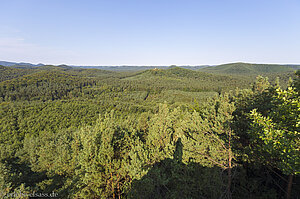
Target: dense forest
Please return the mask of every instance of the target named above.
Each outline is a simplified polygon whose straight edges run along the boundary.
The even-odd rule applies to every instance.
[[[0,66],[0,197],[15,198],[12,193],[22,193],[22,198],[42,197],[55,192],[57,198],[184,198],[189,199],[212,198],[264,199],[271,198],[300,198],[300,72],[297,67],[278,65],[261,65],[236,63],[212,67],[191,69],[173,66],[171,67],[134,70],[102,70],[102,69],[44,65],[32,66]]]

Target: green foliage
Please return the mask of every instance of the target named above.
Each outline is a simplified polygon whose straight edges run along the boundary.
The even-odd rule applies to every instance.
[[[300,86],[300,71],[299,69],[296,73],[297,79],[296,78],[294,82],[294,86],[297,90],[299,94]]]
[[[249,118],[249,113],[254,109],[256,109],[265,116],[267,115],[272,107],[271,103],[273,94],[275,90],[272,87],[268,81],[268,78],[264,78],[260,76],[258,76],[256,81],[253,86],[252,89],[236,90],[235,93],[232,93],[232,101],[235,103],[236,109],[233,113],[234,118],[232,128],[237,134],[239,138],[237,142],[235,143],[238,150],[242,151],[243,156],[247,154],[245,146],[249,146],[249,136],[248,132],[251,128],[251,124],[252,122]]]
[[[298,174],[299,150],[298,135],[299,121],[299,79],[291,83],[294,89],[283,90],[271,85],[266,78],[258,77],[256,83],[249,87],[252,76],[231,77],[226,75],[211,74],[175,67],[134,72],[116,72],[93,69],[81,69],[63,66],[26,67],[18,68],[0,66],[0,193],[11,193],[18,190],[24,193],[41,192],[57,192],[60,198],[245,198],[280,198],[284,193],[278,189],[278,184],[284,184],[280,177],[292,172]],[[282,73],[279,79],[281,83],[289,77],[289,73]],[[271,169],[278,171],[278,175],[272,174]],[[272,81],[277,73],[269,76]],[[237,87],[244,88],[229,92]],[[295,189],[294,196],[300,191]],[[253,109],[257,111],[250,116]],[[265,67],[260,69],[269,72]]]
[[[35,73],[35,71],[34,70],[24,69],[18,69],[2,66],[0,64],[0,82],[8,80],[15,78],[21,77],[25,75],[32,74],[30,73]]]
[[[144,156],[143,152],[143,148],[135,130],[129,125],[132,125],[130,119],[123,121],[120,119],[115,118],[114,113],[99,120],[94,128],[90,129],[83,129],[75,134],[74,141],[76,144],[73,150],[78,153],[73,155],[78,163],[79,168],[76,172],[76,176],[80,179],[77,184],[78,190],[75,194],[83,198],[92,198],[99,196],[106,198],[124,195],[128,190],[130,186],[130,181],[140,175],[142,162],[141,158]]]
[[[296,174],[300,173],[300,150],[300,131],[299,133],[300,126],[300,101],[299,94],[291,86],[286,90],[281,90],[279,87],[273,97],[271,103],[275,105],[270,111],[269,116],[264,116],[255,109],[251,112],[251,117],[253,120],[253,127],[251,130],[251,134],[256,144],[255,150],[262,151],[270,155],[262,158],[266,160],[265,161],[273,166],[275,166],[287,174]]]
[[[239,63],[230,63],[232,64],[217,65],[219,66],[211,67],[207,67],[199,70],[214,73],[230,74],[249,75],[256,75],[269,73],[288,72],[292,72],[295,70],[292,66],[288,65],[279,65],[263,64],[259,64]],[[298,67],[300,66],[296,66],[294,67]]]

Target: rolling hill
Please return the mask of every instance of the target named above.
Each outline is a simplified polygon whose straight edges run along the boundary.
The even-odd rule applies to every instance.
[[[265,64],[260,64],[240,63],[232,63],[228,64],[225,64],[212,67],[207,67],[199,70],[203,72],[214,73],[225,74],[244,75],[261,75],[271,73],[275,73],[292,72],[298,69],[300,69],[300,65],[285,65]]]
[[[15,62],[1,61],[0,60],[0,65],[4,66],[8,66],[11,67],[9,66],[24,67],[35,67],[42,66],[45,65],[40,63],[38,64],[34,64],[21,62],[19,63]]]
[[[204,72],[191,70],[178,67],[173,67],[168,69],[153,69],[139,72],[129,77],[123,79],[123,80],[135,82],[138,84],[146,85],[148,84],[154,87],[167,87],[171,89],[179,90],[200,91],[216,91],[220,89],[223,90],[223,89],[228,90],[233,89],[237,87],[247,87],[251,83],[252,79],[247,77],[238,77],[240,76],[233,77],[228,75],[216,74],[211,74]]]

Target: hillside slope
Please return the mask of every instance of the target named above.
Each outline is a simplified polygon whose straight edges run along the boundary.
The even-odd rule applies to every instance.
[[[292,72],[296,70],[296,69],[300,69],[300,65],[285,65],[265,64],[260,64],[240,63],[233,63],[229,64],[226,64],[220,65],[213,67],[208,67],[201,69],[200,70],[200,71],[212,73],[226,74],[245,75],[255,75],[273,73]]]
[[[223,90],[228,90],[233,89],[237,87],[246,87],[250,85],[251,79],[246,77],[232,77],[228,75],[214,74],[199,71],[195,71],[178,67],[174,67],[169,69],[156,69],[148,70],[141,72],[137,73],[130,77],[123,79],[128,81],[136,82],[136,84],[146,85],[150,85],[153,87],[167,87],[170,89],[180,90],[199,91],[215,91],[220,89]]]

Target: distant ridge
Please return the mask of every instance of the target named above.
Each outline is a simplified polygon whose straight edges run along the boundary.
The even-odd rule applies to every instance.
[[[165,78],[169,78],[175,80],[181,79],[181,80],[185,79],[186,80],[191,80],[212,81],[216,82],[220,80],[221,81],[222,81],[226,79],[228,80],[232,78],[227,75],[217,74],[211,74],[200,71],[199,70],[195,71],[176,66],[173,66],[168,68],[162,69],[156,68],[147,70],[137,73],[133,76],[132,76],[127,79],[140,79],[144,80],[151,79],[156,78],[154,79]]]
[[[15,62],[1,61],[0,60],[0,65],[9,67],[12,66],[26,66],[37,67],[45,65],[40,63],[38,64],[34,64],[21,62],[19,63]]]
[[[253,75],[270,73],[274,73],[291,72],[295,70],[300,69],[300,65],[288,65],[268,64],[260,64],[240,63],[231,63],[229,64],[225,64],[212,67],[208,67],[201,69],[200,70],[200,71],[212,73],[228,74],[243,75]]]
[[[168,66],[129,66],[125,65],[119,66],[86,66],[64,65],[66,64],[60,65],[52,65],[39,63],[39,64],[26,63],[22,62],[18,63],[16,62],[0,61],[0,65],[8,67],[21,68],[39,68],[43,69],[56,67],[58,68],[67,70],[72,68],[91,69],[98,69],[112,71],[139,71],[155,69],[170,69],[178,67],[185,69],[198,70],[202,72],[215,73],[225,74],[246,75],[255,75],[267,73],[274,73],[291,72],[300,69],[300,65],[294,64],[282,64],[284,65],[276,64],[258,64],[244,63],[240,62],[236,63],[223,64],[215,66],[211,65],[207,65],[189,66],[190,65],[178,66],[174,65]]]
[[[135,71],[148,70],[157,68],[158,69],[166,69],[171,67],[177,67],[174,65],[170,65],[172,66],[75,66],[73,67],[88,68],[92,68],[104,70],[121,71]],[[203,65],[199,66],[179,66],[179,67],[192,70],[197,70],[202,68],[209,67],[209,65]]]
[[[115,71],[135,71],[152,69],[156,68],[161,69],[166,69],[169,67],[176,67],[175,65],[169,66],[153,66],[149,65],[149,66],[144,65],[144,66],[135,65],[129,66],[130,65],[110,66],[87,66],[69,65],[62,64],[62,65],[42,64],[43,63],[36,64],[20,62],[21,63],[16,62],[0,61],[0,65],[9,67],[22,68],[31,68],[45,66],[49,66],[68,67],[73,67],[87,69],[97,69]],[[209,65],[203,65],[195,66],[185,65],[179,67],[192,70],[197,70],[203,68],[211,66]]]

